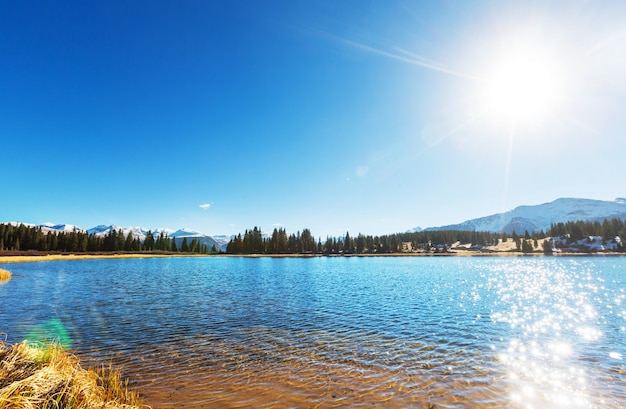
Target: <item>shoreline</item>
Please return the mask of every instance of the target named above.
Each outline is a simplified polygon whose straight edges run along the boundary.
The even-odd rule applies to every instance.
[[[580,257],[589,256],[593,257],[616,256],[626,256],[626,253],[618,252],[599,252],[595,253],[569,252],[555,253],[548,255],[541,253],[526,253],[514,251],[497,251],[489,252],[453,250],[443,253],[423,253],[419,252],[411,253],[354,254],[213,254],[209,255],[203,254],[157,253],[124,253],[104,254],[90,253],[92,254],[73,253],[51,254],[16,254],[6,255],[0,254],[0,264],[58,261],[65,260],[119,259],[156,258],[195,257],[217,257],[268,258],[303,258],[326,257],[334,258],[367,257]]]
[[[193,257],[205,257],[208,255],[180,254],[130,253],[96,254],[69,253],[57,254],[19,254],[5,255],[0,253],[0,264],[7,263],[38,262],[69,260],[113,259],[147,258]]]

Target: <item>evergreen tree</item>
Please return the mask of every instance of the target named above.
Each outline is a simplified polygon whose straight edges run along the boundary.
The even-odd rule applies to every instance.
[[[80,243],[80,251],[83,252],[87,252],[89,242],[88,238],[89,239],[87,234],[81,234]]]
[[[304,228],[300,237],[301,245],[301,251],[307,253],[314,253],[316,250],[316,245],[315,240],[311,232],[308,228]]]
[[[329,254],[333,252],[334,248],[333,238],[329,236],[328,235],[324,245],[323,246],[323,250],[324,254]]]
[[[146,235],[143,246],[146,251],[153,251],[154,249],[155,244],[155,240],[153,232],[149,230]]]
[[[546,239],[546,240],[543,241],[543,253],[546,255],[552,255],[553,253],[552,245],[551,240]]]
[[[296,237],[293,233],[288,237],[287,242],[287,247],[286,252],[291,253],[295,253],[297,250],[297,241]]]
[[[287,252],[288,248],[288,238],[286,230],[284,228],[280,228],[278,231],[278,235],[277,252],[279,253],[283,253]]]
[[[354,247],[352,238],[350,236],[348,231],[347,231],[343,241],[343,249],[344,253],[352,253],[354,252],[353,247]]]
[[[392,253],[399,252],[401,248],[401,241],[398,240],[398,236],[396,235],[392,235],[390,239],[390,243],[388,252]],[[442,244],[444,243],[439,243]]]
[[[264,253],[263,239],[261,229],[256,226],[251,230],[246,230],[243,241],[243,245],[245,250],[248,254],[260,254]]]
[[[201,253],[202,251],[202,247],[199,242],[196,238],[193,238],[190,245],[190,252],[195,253]]]
[[[517,251],[519,251],[521,248],[521,244],[522,244],[520,239],[516,232],[514,231],[512,235],[513,241],[515,242]]]
[[[279,253],[278,247],[278,243],[279,239],[278,240],[279,235],[278,230],[277,228],[274,228],[268,247],[269,252],[274,254]]]
[[[184,237],[181,246],[181,252],[186,253],[187,253],[190,251],[189,246],[187,239],[187,237]]]
[[[117,250],[123,250],[125,245],[125,236],[122,229],[119,229],[117,237],[117,241],[116,246]]]
[[[356,251],[359,255],[360,254],[364,253],[366,247],[366,243],[365,236],[362,234],[360,232],[355,241],[356,247]]]
[[[526,254],[531,253],[533,252],[533,248],[531,242],[528,240],[524,239],[522,242],[521,247],[523,253]]]
[[[164,251],[166,246],[165,245],[165,237],[162,231],[157,237],[155,243],[155,249],[160,251]]]

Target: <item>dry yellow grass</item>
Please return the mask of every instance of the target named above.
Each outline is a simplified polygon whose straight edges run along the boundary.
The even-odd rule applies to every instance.
[[[129,391],[127,383],[123,382],[118,372],[104,368],[97,371],[83,369],[80,365],[77,357],[64,351],[62,347],[54,344],[41,348],[35,348],[23,342],[10,346],[0,341],[0,409],[19,409],[42,408],[54,409],[67,408],[79,409],[96,408],[110,409],[117,408],[141,408],[137,393]]]
[[[140,253],[128,253],[126,254],[51,254],[40,256],[33,256],[29,255],[25,256],[0,256],[0,263],[29,263],[35,261],[75,260],[109,259],[122,258],[155,258],[178,257],[210,257],[205,254],[152,254],[148,253],[144,254]]]
[[[12,274],[10,271],[2,269],[0,269],[0,281],[6,281],[11,279]]]
[[[44,255],[22,255],[0,256],[0,263],[10,263],[33,262],[43,261],[66,260],[102,259],[140,258],[151,258],[174,257],[179,257],[178,255],[162,254],[132,254],[72,254],[64,255],[60,254]],[[185,256],[190,256],[188,255],[180,255],[180,257]]]

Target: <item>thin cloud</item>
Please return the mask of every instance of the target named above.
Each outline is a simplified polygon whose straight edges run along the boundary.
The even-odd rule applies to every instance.
[[[367,174],[369,170],[369,166],[367,165],[361,165],[363,166],[358,166],[355,171],[355,174],[359,177],[363,177]]]
[[[199,207],[204,210],[208,210],[211,206],[211,203],[206,203],[204,204],[200,204]]]

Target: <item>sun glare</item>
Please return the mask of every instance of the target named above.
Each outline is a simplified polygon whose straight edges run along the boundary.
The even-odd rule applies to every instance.
[[[559,85],[560,79],[553,63],[540,55],[525,52],[506,56],[494,62],[491,72],[487,73],[486,80],[486,86],[484,90],[485,110],[497,119],[513,120],[517,122],[524,122],[537,121],[557,108],[557,101],[562,97]]]

